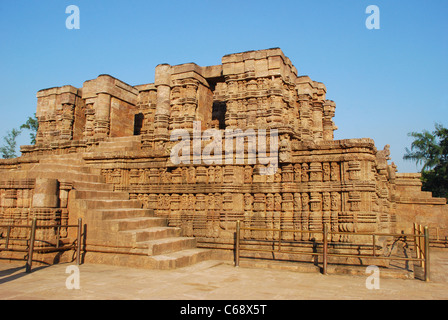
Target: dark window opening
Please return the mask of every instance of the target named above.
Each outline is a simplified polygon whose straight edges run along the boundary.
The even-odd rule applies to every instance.
[[[142,130],[144,117],[143,113],[137,113],[139,114],[135,114],[134,121],[134,135],[140,135]]]
[[[225,121],[225,117],[227,109],[226,102],[219,101],[215,101],[213,104],[212,115],[212,123],[216,123],[219,129],[224,129],[226,128]]]
[[[217,83],[222,82],[224,83],[225,82],[225,78],[222,76],[217,77],[207,78],[207,82],[208,82],[210,90],[214,93]]]

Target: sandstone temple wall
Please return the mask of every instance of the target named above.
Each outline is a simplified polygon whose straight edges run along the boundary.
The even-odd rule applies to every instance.
[[[103,75],[85,82],[82,88],[67,86],[42,90],[37,93],[37,115],[39,126],[35,146],[22,146],[22,156],[18,159],[0,161],[0,171],[15,170],[28,170],[48,157],[57,155],[80,154],[86,166],[96,169],[115,190],[129,192],[131,199],[140,200],[144,208],[154,209],[157,216],[167,217],[170,226],[181,227],[184,235],[197,237],[200,242],[228,248],[233,243],[236,220],[242,220],[244,225],[305,230],[321,230],[326,222],[333,231],[356,232],[410,232],[414,222],[447,228],[448,209],[445,200],[433,198],[429,193],[423,193],[417,176],[396,173],[396,165],[389,163],[389,145],[378,151],[372,139],[334,140],[335,102],[326,99],[326,85],[301,75],[279,48],[225,55],[221,65],[203,67],[190,63],[174,66],[163,64],[156,67],[154,83],[131,86],[109,75]],[[278,170],[272,175],[261,174],[264,163],[250,163],[247,157],[240,163],[233,154],[233,163],[210,164],[196,163],[174,165],[170,158],[170,152],[177,142],[169,139],[174,130],[185,130],[193,137],[198,122],[201,130],[216,129],[223,134],[227,131],[239,129],[249,134],[244,146],[248,148],[250,135],[254,136],[262,130],[278,132]],[[29,212],[31,187],[21,187],[24,180],[15,180],[12,190],[0,185],[2,220],[11,215],[26,216]],[[308,240],[319,235],[291,234],[288,240]],[[333,241],[348,242],[355,241],[348,235],[334,235]],[[272,240],[277,235],[267,232],[262,236]],[[139,138],[128,143],[126,137],[132,136]],[[67,208],[65,194],[62,208]],[[208,144],[203,141],[201,148]]]

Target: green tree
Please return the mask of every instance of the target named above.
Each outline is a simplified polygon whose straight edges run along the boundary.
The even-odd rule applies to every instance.
[[[16,138],[20,135],[21,131],[16,129],[12,129],[3,139],[4,139],[5,143],[1,148],[0,146],[0,152],[2,156],[2,158],[7,159],[13,158],[17,157],[16,150],[17,145]]]
[[[38,121],[36,115],[37,114],[34,114],[34,118],[30,117],[28,119],[25,123],[21,125],[20,129],[26,129],[31,131],[30,134],[31,145],[36,143],[36,136],[38,129]]]
[[[435,197],[446,197],[448,200],[448,129],[443,127],[441,124],[436,124],[433,133],[425,130],[422,133],[414,132],[407,134],[415,139],[414,140],[411,145],[411,149],[406,148],[406,153],[403,158],[423,165],[421,172],[422,176],[422,189],[426,191],[431,191]]]

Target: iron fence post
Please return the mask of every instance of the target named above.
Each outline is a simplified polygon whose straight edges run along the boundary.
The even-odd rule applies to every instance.
[[[239,263],[240,247],[240,223],[239,219],[236,223],[236,245],[235,262],[235,266],[238,267],[239,267]]]
[[[324,224],[323,229],[324,229],[323,236],[323,274],[326,275],[327,273],[327,256],[328,242],[327,237],[328,235],[327,224]]]
[[[240,221],[239,219],[236,223],[236,233],[235,253],[235,267],[239,267],[240,263],[240,231],[241,233],[240,226]]]
[[[421,258],[420,257],[420,255],[418,245],[419,238],[417,236],[418,234],[417,225],[415,222],[413,225],[414,242],[414,247],[416,254],[417,259]]]
[[[373,236],[373,255],[375,258],[376,254],[376,238],[375,234],[371,235]]]
[[[429,231],[427,226],[425,226],[424,229],[424,238],[425,252],[424,256],[425,262],[425,281],[428,282],[430,281],[430,267],[429,240]]]
[[[56,228],[57,232],[56,230],[57,233],[56,238],[56,248],[59,248],[60,240],[60,234],[61,230],[60,226],[57,226]]]
[[[34,248],[35,237],[36,229],[36,218],[33,218],[32,223],[30,235],[29,246],[28,254],[28,258],[26,266],[26,273],[27,273],[31,272],[32,265],[32,261]]]
[[[424,246],[424,238],[421,237],[422,234],[423,236],[423,229],[421,225],[418,225],[419,235],[420,235],[419,240],[419,250],[420,258],[423,258],[423,250],[425,249]],[[421,267],[425,267],[424,264],[426,263],[423,261],[421,261],[420,265]]]
[[[8,250],[9,248],[9,240],[10,238],[11,226],[8,226],[7,229],[7,234],[6,238],[5,249]]]
[[[77,255],[76,264],[79,265],[80,265],[81,261],[81,243],[82,225],[82,218],[79,218],[78,220],[78,224],[77,241]]]

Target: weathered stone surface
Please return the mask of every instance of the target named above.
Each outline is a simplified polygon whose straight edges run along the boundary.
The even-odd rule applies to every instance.
[[[2,218],[9,217],[16,208],[48,207],[54,209],[55,199],[66,210],[70,220],[80,217],[87,219],[96,246],[122,247],[131,252],[136,238],[122,233],[118,236],[116,227],[103,219],[104,215],[111,215],[124,206],[122,218],[140,217],[141,210],[153,210],[156,217],[166,219],[168,226],[177,228],[183,236],[194,237],[201,245],[233,250],[235,224],[238,219],[246,226],[321,231],[325,223],[335,232],[411,232],[413,222],[439,228],[440,235],[448,234],[448,207],[445,200],[432,197],[430,193],[422,192],[419,176],[414,174],[399,174],[390,159],[389,146],[379,151],[371,138],[334,140],[336,103],[326,98],[327,90],[324,84],[301,75],[279,48],[225,55],[221,65],[204,67],[191,63],[174,66],[162,64],[155,68],[155,83],[132,86],[105,74],[86,82],[81,89],[68,86],[38,91],[37,115],[39,123],[36,146],[22,146],[22,158],[0,161],[0,170],[7,173],[14,186],[10,187],[0,183]],[[188,163],[174,164],[169,153],[179,143],[170,139],[173,132],[179,128],[190,135]],[[58,179],[60,190],[40,192],[38,184],[22,189],[16,185],[28,178]],[[43,165],[58,162],[56,155],[71,157],[79,167],[56,173]],[[210,147],[211,137],[205,138],[207,132],[222,135],[222,145],[206,156],[203,151]],[[283,234],[284,240],[319,240],[319,234]],[[128,200],[95,199],[113,190],[130,196]],[[244,234],[268,240],[277,239],[278,233],[257,231]],[[333,234],[332,242],[363,242],[350,236]],[[274,156],[279,168],[266,174],[268,156]],[[244,153],[225,153],[229,142],[243,148]],[[83,191],[71,192],[70,185],[84,186]],[[37,162],[42,170],[41,174],[32,173]],[[271,132],[278,132],[278,148],[272,137]],[[225,135],[232,130],[236,135],[227,141]],[[111,187],[106,193],[89,191]],[[177,245],[165,243],[155,245],[163,248]],[[256,153],[248,153],[250,145],[256,147]],[[47,200],[39,200],[39,193],[44,193]],[[260,136],[265,137],[267,144],[261,143]],[[138,237],[152,237],[147,232]],[[193,137],[203,137],[198,143]]]
[[[59,184],[57,179],[37,178],[34,191],[32,206],[36,208],[57,208],[59,205]]]

